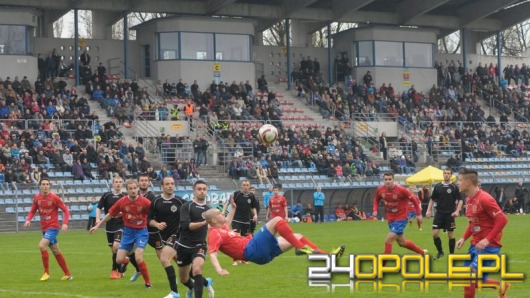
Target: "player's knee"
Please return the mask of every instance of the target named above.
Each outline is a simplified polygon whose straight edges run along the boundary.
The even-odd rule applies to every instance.
[[[294,233],[294,234],[297,239],[301,239],[303,236],[303,235],[298,233]]]

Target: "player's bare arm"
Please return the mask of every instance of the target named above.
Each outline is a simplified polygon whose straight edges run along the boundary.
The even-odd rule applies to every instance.
[[[149,226],[152,227],[156,228],[161,231],[165,229],[167,226],[168,225],[164,222],[157,222],[157,221],[153,219],[149,222]]]
[[[211,262],[214,267],[216,271],[219,275],[226,275],[231,274],[227,270],[222,268],[218,260],[217,256],[217,252],[213,252],[215,253],[210,253],[210,258]]]
[[[460,213],[461,209],[463,205],[463,200],[459,200],[458,204],[457,205],[456,210],[451,214],[453,218],[454,217],[458,217]]]
[[[432,214],[431,215],[431,211],[433,206],[433,200],[431,199],[430,198],[429,203],[425,214],[427,218],[430,218]],[[461,205],[460,206],[461,208]]]
[[[105,215],[105,216],[102,220],[89,230],[89,233],[92,234],[97,230],[100,226],[101,225],[105,223],[112,218],[112,215],[109,213]]]
[[[206,220],[201,222],[190,222],[189,225],[189,230],[192,231],[199,229],[202,227],[206,226],[207,224]]]

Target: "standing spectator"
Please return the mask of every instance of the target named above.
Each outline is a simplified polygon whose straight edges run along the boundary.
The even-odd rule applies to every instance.
[[[313,205],[315,209],[315,223],[318,223],[320,219],[320,223],[323,223],[324,219],[324,208],[325,194],[321,191],[321,187],[319,185],[316,189],[316,191],[313,195],[314,201],[313,200]]]
[[[478,268],[478,259],[480,254],[494,254],[498,255],[500,253],[502,232],[508,221],[506,216],[498,206],[493,198],[486,192],[480,189],[478,185],[479,181],[478,174],[475,170],[470,170],[464,169],[460,171],[458,179],[458,185],[460,192],[467,196],[466,205],[466,215],[469,221],[467,228],[461,238],[456,242],[456,246],[459,250],[468,238],[472,237],[470,246],[467,252],[472,259],[464,261],[464,265],[471,267],[471,272],[476,273]],[[499,289],[499,297],[506,297],[506,292],[510,286],[510,284],[487,278],[489,274],[485,273],[482,279],[483,285],[490,284]],[[464,287],[464,297],[475,297],[477,283],[472,281],[471,285]],[[484,261],[484,266],[491,266],[492,261]]]
[[[383,154],[384,161],[388,159],[388,153],[387,151],[388,147],[386,137],[386,133],[384,132],[383,131],[379,139],[379,144],[380,150]]]
[[[495,197],[497,203],[502,210],[505,203],[506,205],[507,197],[503,186],[495,186],[494,191],[496,196]]]
[[[80,55],[80,60],[83,67],[88,67],[90,65],[91,59],[90,55],[88,54],[86,50]]]
[[[270,185],[267,191],[263,192],[263,205],[266,211],[267,209],[268,211],[270,199],[273,195],[273,187],[274,186]]]
[[[47,249],[49,247],[65,275],[60,280],[71,280],[72,276],[69,270],[63,255],[58,245],[57,236],[59,232],[59,217],[58,210],[60,209],[64,212],[63,219],[63,224],[61,228],[62,231],[67,231],[70,214],[68,208],[63,202],[60,197],[50,191],[50,179],[41,179],[39,182],[39,193],[33,199],[32,205],[24,225],[27,230],[31,225],[31,221],[37,210],[39,211],[41,228],[43,236],[39,243],[39,247],[41,254],[44,269],[44,273],[40,280],[45,282],[50,278],[49,271],[49,255]]]
[[[525,214],[525,210],[523,209],[525,205],[524,203],[528,193],[528,189],[524,186],[523,187],[523,182],[519,182],[514,194],[517,200],[516,203],[517,214]]]

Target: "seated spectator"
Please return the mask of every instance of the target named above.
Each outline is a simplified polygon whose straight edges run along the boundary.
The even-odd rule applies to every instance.
[[[307,204],[305,208],[303,209],[302,214],[303,214],[302,217],[303,217],[302,220],[304,222],[312,222],[314,219],[314,212],[313,208],[311,204]]]
[[[110,176],[109,174],[109,170],[110,170],[109,166],[106,162],[105,159],[102,159],[98,165],[98,172],[99,174],[102,179],[108,180]]]
[[[401,156],[401,157],[397,162],[397,164],[399,168],[401,174],[410,174],[410,169],[405,158],[405,156]]]
[[[256,173],[258,180],[259,178],[260,184],[264,184],[263,182],[265,181],[267,185],[271,184],[271,183],[268,177],[268,172],[264,169],[263,168],[260,163],[257,169]]]
[[[299,200],[295,203],[297,204],[292,205],[288,215],[289,218],[293,218],[295,217],[299,218],[300,221],[302,221],[302,204],[300,200]]]
[[[72,168],[72,172],[74,180],[80,180],[82,181],[86,179],[83,169],[79,160],[75,159],[77,160],[74,160]]]
[[[341,203],[340,202],[334,212],[335,215],[337,219],[337,221],[343,221],[347,220],[347,217],[345,212]]]
[[[95,179],[91,172],[92,168],[92,167],[88,162],[87,158],[84,158],[81,165],[83,172],[85,177],[90,179],[91,180]]]

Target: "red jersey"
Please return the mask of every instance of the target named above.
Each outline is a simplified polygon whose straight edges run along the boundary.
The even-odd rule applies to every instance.
[[[271,218],[278,216],[282,218],[286,218],[287,214],[285,214],[285,208],[287,204],[285,197],[281,195],[277,195],[279,196],[272,196],[270,199],[269,204],[269,208],[271,211]]]
[[[60,197],[55,194],[50,192],[46,196],[41,193],[34,196],[32,204],[31,209],[27,217],[27,221],[31,221],[35,214],[38,209],[40,217],[40,223],[42,231],[45,231],[53,228],[58,229],[60,228],[59,224],[58,211],[60,208],[63,212],[63,224],[68,224],[70,215],[68,207],[64,204]]]
[[[121,211],[124,224],[124,226],[136,229],[147,228],[147,218],[151,201],[143,196],[138,196],[135,201],[131,201],[127,195],[121,198],[109,209],[109,213],[113,216],[117,216]]]
[[[407,212],[416,212],[416,209],[412,201],[408,201],[408,207]],[[419,199],[416,195],[412,194],[413,199],[417,201],[421,208],[421,204],[419,203]]]
[[[339,218],[344,219],[346,218],[346,214],[343,208],[339,207],[335,209],[335,215]]]
[[[466,198],[466,216],[470,222],[463,236],[464,240],[472,236],[471,244],[475,245],[486,237],[490,242],[489,246],[498,247],[502,246],[500,242],[502,235],[502,230],[507,223],[507,218],[494,199],[486,192],[480,189],[474,196]]]
[[[252,239],[252,235],[250,234],[245,237],[242,236],[238,233],[231,230],[226,224],[220,227],[210,227],[208,235],[208,248],[211,254],[220,251],[236,260],[244,260],[244,250],[249,241]]]
[[[408,219],[408,203],[411,202],[414,204],[417,214],[421,214],[420,206],[418,201],[413,198],[413,194],[406,188],[402,186],[398,185],[394,185],[390,190],[384,185],[377,188],[374,200],[373,209],[374,213],[378,211],[379,203],[382,199],[385,206],[385,216],[388,221],[391,222]]]

